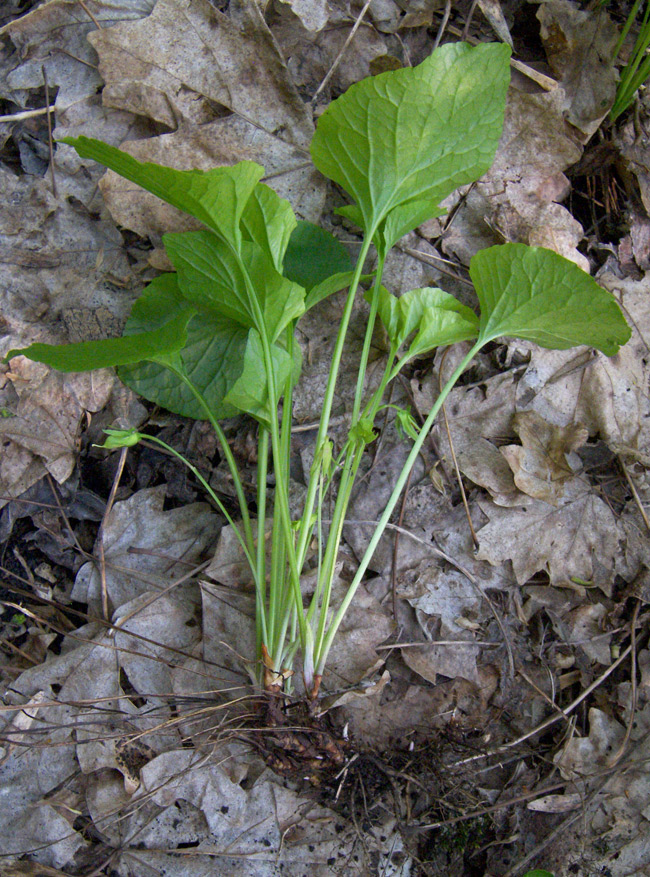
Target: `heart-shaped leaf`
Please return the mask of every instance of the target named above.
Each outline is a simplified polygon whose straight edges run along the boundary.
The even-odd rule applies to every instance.
[[[575,264],[551,250],[521,244],[509,243],[482,250],[473,257],[470,264],[470,275],[475,286],[481,308],[479,340],[484,343],[502,336],[511,336],[531,341],[543,347],[554,349],[566,349],[579,345],[593,346],[609,356],[616,354],[621,346],[629,340],[631,332],[614,297],[598,285],[594,279]]]
[[[378,312],[392,344],[397,351],[413,333],[418,331],[406,354],[405,360],[421,355],[439,346],[475,338],[478,333],[478,319],[472,310],[461,303],[453,296],[437,288],[423,288],[411,290],[399,298],[391,294],[382,286],[379,291]],[[370,298],[370,293],[365,297]]]
[[[170,258],[178,272],[178,282],[184,296],[197,307],[215,315],[222,315],[248,328],[256,328],[273,342],[287,325],[304,312],[304,289],[276,272],[269,258],[255,242],[243,241],[241,245],[241,257],[210,231],[198,231],[164,235],[163,240]]]

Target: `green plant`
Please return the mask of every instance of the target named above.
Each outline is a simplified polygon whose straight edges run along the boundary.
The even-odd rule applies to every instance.
[[[630,59],[628,63],[621,72],[614,103],[609,114],[613,122],[632,104],[637,91],[650,76],[650,55],[646,55],[650,42],[650,3],[646,3],[644,14]],[[612,63],[616,60],[627,35],[640,9],[642,0],[635,0],[615,48]]]
[[[320,119],[310,150],[316,167],[350,194],[354,202],[338,211],[363,229],[363,243],[353,271],[341,246],[322,229],[296,221],[291,206],[260,181],[264,169],[250,161],[208,171],[181,171],[139,162],[113,147],[85,138],[67,141],[83,156],[94,159],[204,222],[206,229],[163,237],[175,271],[151,282],[134,306],[122,338],[62,346],[38,344],[14,351],[68,372],[116,365],[123,380],[145,397],[179,414],[211,421],[236,487],[242,522],[233,521],[216,494],[211,496],[235,529],[255,580],[257,645],[261,681],[268,689],[282,686],[300,651],[306,690],[316,697],[331,645],[444,399],[480,349],[501,336],[514,336],[558,349],[586,343],[612,356],[630,333],[614,298],[574,264],[548,250],[513,243],[486,249],[471,259],[470,272],[480,304],[480,316],[440,289],[415,289],[398,298],[382,287],[382,273],[388,252],[402,236],[441,211],[437,204],[459,186],[477,180],[491,165],[502,128],[509,71],[507,46],[455,44],[438,49],[418,67],[388,72],[362,81],[329,106]],[[390,382],[416,357],[461,340],[473,342],[418,431],[406,415],[401,417],[415,443],[341,604],[332,613],[329,600],[346,513],[365,448],[375,438],[374,423]],[[324,297],[348,287],[332,360],[302,513],[296,521],[290,515],[289,475],[292,395],[300,374],[300,350],[293,333],[302,315]],[[341,357],[359,284],[368,283],[369,313],[345,446],[335,449],[328,433]],[[238,469],[218,420],[241,411],[258,421],[257,520],[251,519]],[[382,379],[374,392],[363,391],[376,317],[380,317],[390,342]],[[315,538],[318,584],[310,600],[304,604],[300,585]],[[111,430],[105,447],[133,444],[142,438],[137,432]],[[333,513],[325,534],[320,510],[327,495],[333,495]],[[373,244],[378,257],[374,275],[363,277],[364,264]],[[276,479],[272,504],[266,494],[269,459]],[[266,558],[267,518],[271,536],[270,563]]]

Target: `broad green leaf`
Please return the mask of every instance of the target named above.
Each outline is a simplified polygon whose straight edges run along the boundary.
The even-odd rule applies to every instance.
[[[351,195],[359,209],[364,230],[373,233],[393,209],[408,202],[431,201],[431,215],[435,215],[438,203],[459,186],[477,180],[491,165],[502,128],[506,92],[509,81],[509,48],[502,44],[485,44],[472,48],[463,42],[442,46],[417,67],[388,72],[353,85],[345,94],[333,102],[319,119],[311,147],[313,162],[323,174],[338,183]],[[395,218],[389,230],[391,238],[407,220],[404,215]],[[424,211],[418,211],[418,224],[425,220]]]
[[[197,311],[177,297],[173,311],[167,313],[167,317],[148,331],[144,330],[135,335],[127,335],[117,338],[60,345],[36,343],[26,348],[10,350],[5,359],[18,355],[23,355],[35,361],[44,363],[63,372],[81,372],[107,367],[124,365],[148,360],[153,361],[162,356],[174,353],[182,349],[186,342],[188,322]],[[151,282],[144,292],[144,296],[156,297],[174,284],[164,275]]]
[[[510,243],[485,249],[473,257],[470,264],[470,275],[480,302],[481,310],[479,339],[484,343],[502,336],[510,336],[528,340],[550,349],[566,349],[578,345],[585,345],[599,349],[611,357],[629,340],[631,332],[615,299],[574,263],[548,249]]]
[[[398,350],[416,330],[417,334],[406,355],[407,359],[420,355],[436,347],[474,338],[478,335],[478,319],[472,310],[461,303],[453,296],[437,288],[422,288],[409,291],[399,298],[391,294],[382,286],[379,291],[378,312],[392,344]],[[371,298],[369,292],[366,297]]]
[[[462,341],[476,339],[478,332],[478,320],[475,314],[468,308],[459,303],[452,295],[448,297],[453,301],[442,303],[438,306],[428,308],[423,314],[419,331],[410,346],[406,354],[407,360],[422,355],[441,346],[446,346]]]
[[[257,183],[243,211],[240,224],[243,238],[256,243],[271,259],[274,267],[278,273],[283,273],[283,264],[287,247],[296,231],[297,220],[290,204],[286,199],[281,199],[274,190],[263,184]]]
[[[271,411],[268,389],[268,385],[261,337],[255,329],[250,329],[245,350],[243,372],[227,395],[226,402],[242,412],[250,415],[268,427],[275,412]],[[288,352],[276,345],[271,345],[271,354],[276,385],[280,393],[294,369],[295,364]]]
[[[241,245],[241,259],[225,244],[208,230],[164,235],[163,240],[170,258],[178,272],[178,282],[184,296],[198,308],[227,317],[243,326],[265,332],[270,341],[274,341],[288,324],[304,312],[304,289],[283,277],[275,270],[269,258],[256,243],[243,241]]]
[[[187,341],[180,354],[186,375],[202,394],[217,418],[233,416],[237,410],[223,402],[225,396],[242,372],[248,330],[222,316],[213,316],[203,313],[194,315],[187,327]],[[160,363],[143,362],[136,365],[121,366],[118,370],[119,377],[138,394],[164,408],[178,414],[200,420],[206,419],[206,414],[188,387],[178,376]],[[158,290],[151,284],[135,304],[125,328],[125,335],[133,335],[154,329],[179,307],[183,300],[175,282],[176,274],[168,274],[157,278]]]
[[[291,236],[284,260],[284,276],[304,287],[307,293],[314,287],[326,281],[333,275],[350,271],[352,266],[350,257],[345,247],[331,234],[323,228],[306,221],[299,221]]]
[[[143,163],[126,153],[101,141],[81,136],[77,138],[62,138],[62,142],[72,145],[81,157],[90,158],[128,179],[172,205],[194,216],[212,229],[238,249],[241,240],[240,219],[250,197],[265,170],[255,162],[243,161],[231,167],[220,167],[205,171],[195,169],[181,171],[149,162]]]

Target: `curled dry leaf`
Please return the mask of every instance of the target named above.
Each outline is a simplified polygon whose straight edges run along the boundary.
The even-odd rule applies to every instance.
[[[574,477],[574,471],[567,459],[567,455],[581,447],[588,439],[588,431],[583,425],[574,423],[564,427],[557,426],[546,421],[534,411],[515,412],[513,419],[513,427],[521,439],[521,446],[513,445],[504,446],[499,449],[512,469],[515,483],[518,489],[527,495],[556,506],[564,493],[565,483]]]

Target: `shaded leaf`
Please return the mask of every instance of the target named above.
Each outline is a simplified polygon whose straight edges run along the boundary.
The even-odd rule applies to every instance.
[[[304,287],[307,292],[333,275],[351,271],[351,259],[345,247],[332,235],[326,230],[312,223],[299,221],[292,233],[284,260],[284,276]]]
[[[595,347],[610,357],[630,338],[631,332],[614,297],[575,264],[554,252],[543,248],[509,243],[483,250],[473,257],[470,263],[470,272],[481,306],[480,339],[483,343],[501,336],[512,336],[532,341],[543,347],[565,349],[579,345]]]
[[[483,45],[473,48],[463,43],[444,45],[416,68],[406,68],[363,80],[332,103],[319,119],[311,150],[315,165],[322,173],[342,186],[354,199],[362,216],[364,230],[373,232],[392,209],[409,201],[430,201],[433,215],[439,202],[460,185],[473,181],[488,169],[493,159],[502,126],[506,91],[509,80],[508,47],[501,45]]]
[[[274,190],[263,184],[257,184],[244,208],[240,223],[243,237],[257,244],[271,259],[277,273],[283,273],[282,268],[286,255],[287,247],[297,231],[297,221],[290,203],[276,194]],[[293,280],[298,280],[294,277],[289,278]]]
[[[202,394],[217,418],[233,416],[237,410],[223,401],[227,392],[241,374],[248,330],[225,316],[201,313],[192,317],[187,326],[187,340],[181,354],[183,368],[188,378]],[[118,371],[119,377],[133,390],[152,402],[178,414],[196,419],[205,419],[207,415],[189,388],[178,375],[162,364],[151,362],[121,366]],[[178,302],[183,300],[174,284],[176,275],[163,275],[153,293],[149,287],[135,304],[125,328],[125,336],[153,329],[178,307]]]

